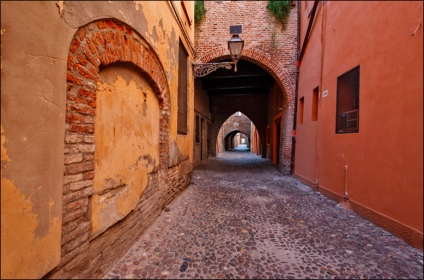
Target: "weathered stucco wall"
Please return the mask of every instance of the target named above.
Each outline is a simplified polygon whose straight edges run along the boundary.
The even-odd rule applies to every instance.
[[[143,38],[145,47],[157,56],[169,97],[168,119],[169,126],[166,141],[169,147],[166,157],[158,159],[158,152],[153,152],[155,144],[148,148],[141,145],[135,155],[150,155],[140,161],[140,165],[150,165],[136,177],[145,182],[120,194],[129,198],[139,197],[145,188],[151,185],[150,201],[142,197],[143,203],[133,200],[129,207],[120,205],[118,198],[113,208],[119,213],[117,221],[134,208],[141,207],[146,215],[146,223],[150,223],[161,208],[148,205],[167,202],[187,185],[191,169],[192,148],[191,140],[192,134],[191,121],[188,136],[177,136],[176,130],[178,75],[178,48],[180,39],[188,51],[190,63],[193,55],[194,26],[188,24],[193,14],[194,2],[185,2],[189,17],[185,16],[179,1],[169,2],[122,1],[76,2],[1,2],[1,23],[2,55],[1,70],[2,184],[1,191],[2,199],[1,214],[2,278],[40,278],[54,268],[53,277],[73,277],[86,270],[86,277],[99,270],[83,267],[74,270],[76,263],[93,266],[100,265],[89,258],[96,258],[106,265],[110,264],[113,254],[107,260],[88,254],[88,237],[86,230],[100,232],[106,227],[103,222],[96,224],[85,220],[88,198],[99,193],[91,192],[88,184],[92,184],[94,173],[113,177],[109,167],[99,164],[94,171],[94,164],[80,165],[87,169],[80,176],[73,173],[64,179],[64,164],[78,164],[80,160],[89,162],[93,138],[83,138],[82,142],[76,143],[80,138],[65,134],[65,130],[75,128],[88,131],[95,126],[99,133],[111,134],[106,128],[107,121],[99,116],[81,113],[71,116],[66,114],[67,80],[72,79],[67,72],[70,67],[79,73],[73,82],[90,92],[99,93],[99,113],[104,107],[115,112],[124,103],[108,104],[107,98],[103,99],[101,90],[89,91],[98,85],[84,80],[99,74],[95,64],[86,64],[90,57],[72,56],[80,44],[86,45],[81,28],[94,21],[109,18],[116,19],[130,27],[128,32],[136,32]],[[129,89],[128,96],[138,100],[133,105],[143,106],[134,83],[117,79],[107,84],[118,89]],[[173,180],[166,179],[166,171],[160,176],[147,175],[165,158],[175,166],[172,172]],[[158,97],[147,91],[147,119],[158,114]],[[96,154],[106,160],[105,147],[113,142],[119,152],[126,152],[124,146],[112,141],[104,143],[96,141]],[[193,116],[193,79],[188,79],[189,118]],[[159,131],[157,119],[151,123],[142,123],[144,129],[148,124],[152,127],[144,131]],[[136,179],[121,169],[119,177],[127,179],[127,184]],[[137,222],[127,215],[118,225]],[[154,186],[159,186],[158,179],[166,182],[158,195]],[[129,164],[136,159],[120,155],[125,164]],[[105,231],[123,235],[113,227]],[[159,133],[148,138],[154,142],[160,137]],[[63,199],[63,193],[70,191],[69,186],[75,190]],[[140,138],[134,136],[128,141],[133,144]],[[78,155],[78,148],[90,149]],[[95,59],[105,59],[106,51]],[[70,211],[64,221],[62,211]],[[105,26],[105,31],[111,31],[110,26]],[[181,159],[187,159],[182,168]],[[94,253],[102,250],[89,249]],[[85,65],[93,65],[92,69]],[[91,111],[84,107],[87,113]],[[101,246],[108,246],[107,242]]]
[[[69,38],[73,36],[73,30],[67,26],[60,17],[54,2],[1,2],[1,49],[2,53],[1,72],[1,119],[2,135],[1,230],[1,278],[25,278],[40,277],[60,262],[60,249],[63,167],[65,86],[66,74],[66,58],[69,46]]]

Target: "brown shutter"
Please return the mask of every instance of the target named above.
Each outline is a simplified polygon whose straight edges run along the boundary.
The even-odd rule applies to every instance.
[[[177,132],[180,134],[187,134],[187,75],[187,59],[188,55],[182,43],[180,41],[179,48],[179,54],[178,77],[178,105],[177,128]]]

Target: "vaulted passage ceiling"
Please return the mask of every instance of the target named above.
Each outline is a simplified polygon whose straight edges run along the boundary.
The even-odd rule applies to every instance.
[[[241,59],[237,65],[237,72],[234,72],[234,67],[230,70],[221,68],[205,77],[202,80],[202,88],[207,91],[209,96],[214,95],[241,95],[264,94],[268,94],[270,88],[274,83],[274,78],[262,68],[254,64]]]

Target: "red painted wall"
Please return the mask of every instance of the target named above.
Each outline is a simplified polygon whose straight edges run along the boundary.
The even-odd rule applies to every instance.
[[[259,134],[257,130],[255,125],[252,122],[251,124],[251,146],[250,148],[251,152],[255,154],[261,156],[260,145],[261,144]]]
[[[347,190],[351,206],[356,211],[422,249],[423,215],[423,31],[423,2],[355,2],[319,2],[309,42],[300,65],[298,100],[304,96],[303,124],[299,123],[301,116],[297,115],[297,135],[295,175],[312,186],[318,178],[318,189],[335,199],[343,198],[345,183],[345,166],[348,165],[347,180]],[[337,77],[360,65],[360,94],[359,133],[335,134],[336,113]],[[319,86],[320,90],[318,121],[311,121],[312,101],[312,91]],[[305,2],[301,2],[301,42],[304,41],[309,18],[305,9]],[[322,97],[323,90],[328,90],[328,96]],[[309,9],[313,8],[310,2]]]

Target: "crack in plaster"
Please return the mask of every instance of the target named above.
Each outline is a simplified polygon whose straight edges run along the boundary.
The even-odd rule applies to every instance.
[[[54,103],[54,102],[50,100],[43,95],[40,96],[44,99],[45,99],[45,100],[53,105],[56,105],[54,106],[59,107],[59,105]]]
[[[61,13],[61,17],[67,25],[76,31],[83,23],[86,19],[88,22],[92,22],[93,17],[89,15],[83,4],[76,1],[75,2],[77,6],[73,6],[63,1],[59,1],[59,2],[63,2],[63,7]],[[80,8],[84,13],[79,12],[75,11],[75,7]]]
[[[130,20],[129,21],[128,17],[125,16],[122,10],[119,10],[119,12],[123,17],[124,18],[126,23],[129,25],[131,25]]]
[[[35,55],[28,53],[25,52],[23,53],[32,57],[39,58],[45,58],[49,59],[58,60],[65,61],[65,59],[58,58],[54,57],[39,55]]]

